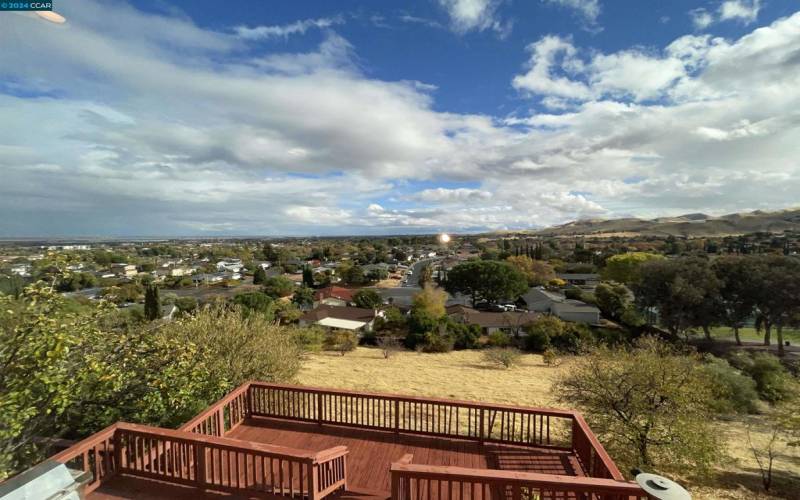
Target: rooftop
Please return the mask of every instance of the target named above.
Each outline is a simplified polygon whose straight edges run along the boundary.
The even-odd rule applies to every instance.
[[[177,430],[122,423],[117,423],[51,458],[75,469],[92,472],[93,478],[87,488],[89,499],[238,498],[391,498],[599,498],[591,493],[628,498],[645,497],[638,485],[625,481],[579,413],[569,411],[325,389],[253,382],[244,384]]]

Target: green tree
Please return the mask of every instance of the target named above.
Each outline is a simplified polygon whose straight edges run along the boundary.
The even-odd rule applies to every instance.
[[[296,289],[294,293],[292,298],[292,302],[301,308],[308,307],[312,307],[314,300],[314,291],[311,287],[303,286]]]
[[[712,267],[720,283],[719,293],[722,306],[721,322],[733,330],[737,344],[742,345],[739,330],[753,314],[759,298],[759,286],[754,286],[762,281],[762,268],[756,259],[742,256],[723,256],[713,262]]]
[[[239,294],[233,297],[233,304],[239,306],[244,313],[249,314],[253,312],[263,314],[271,318],[273,299],[262,292],[248,292]]]
[[[778,351],[780,356],[784,355],[784,348],[783,329],[800,311],[800,259],[779,255],[761,257],[763,265],[760,282],[757,284],[759,292],[757,307],[760,313],[767,322],[765,330],[765,346],[770,344],[770,326],[774,326],[777,334]]]
[[[461,293],[470,295],[473,305],[482,300],[493,302],[505,299],[514,301],[528,289],[527,281],[521,272],[507,262],[476,260],[457,265],[448,272],[448,277],[445,287],[451,293]]]
[[[260,284],[264,284],[267,278],[266,271],[260,265],[254,270],[253,281],[254,285]]]
[[[303,267],[303,274],[302,272],[304,286],[310,289],[314,288],[314,280],[312,268],[307,265]]]
[[[554,270],[555,269],[546,262],[539,260],[535,260],[526,255],[519,255],[510,257],[506,259],[509,263],[522,273],[525,277],[529,286],[544,286],[557,277]]]
[[[719,295],[720,283],[706,260],[698,258],[684,258],[671,260],[651,260],[641,266],[641,277],[634,288],[636,299],[642,307],[657,308],[662,324],[674,335],[687,334],[692,327],[702,327],[706,334],[706,338],[710,338],[710,326],[722,319],[722,307]]]
[[[76,309],[70,302],[47,287],[35,286],[28,288],[20,299],[0,295],[0,440],[0,478],[41,460],[44,450],[37,445],[37,437],[54,437],[81,438],[119,420],[158,425],[174,425],[185,420],[222,395],[228,387],[208,376],[194,342],[185,342],[161,335],[157,329],[140,327],[117,321],[125,318],[107,303],[92,304]]]
[[[635,284],[639,279],[641,275],[640,270],[643,264],[650,261],[663,259],[664,257],[660,255],[642,252],[631,252],[612,256],[605,260],[605,267],[602,272],[603,278],[608,281],[613,281],[629,285]]]
[[[145,318],[149,321],[154,321],[162,317],[161,306],[159,295],[159,288],[155,285],[149,285],[146,289],[145,293],[144,314]]]
[[[265,281],[263,289],[264,293],[270,297],[275,298],[281,298],[292,294],[295,288],[294,283],[288,278],[284,276],[276,276],[274,277],[270,277]]]
[[[590,355],[582,357],[558,382],[555,389],[561,401],[583,411],[592,428],[614,457],[618,464],[695,473],[708,468],[720,457],[715,431],[712,426],[708,404],[711,397],[710,385],[702,368],[699,358],[679,352],[670,346],[651,338],[643,338],[634,349],[612,349],[604,347]]]
[[[353,296],[353,300],[356,306],[359,307],[369,309],[379,309],[383,304],[382,297],[374,290],[365,288],[357,291]]]

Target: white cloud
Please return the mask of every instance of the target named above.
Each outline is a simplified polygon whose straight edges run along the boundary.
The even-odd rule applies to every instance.
[[[704,8],[697,8],[689,11],[689,15],[696,29],[702,30],[718,22],[731,21],[738,21],[745,24],[750,24],[756,21],[761,7],[761,0],[725,0],[719,6],[716,11],[712,12]]]
[[[554,75],[554,68],[562,68],[567,69],[574,68],[576,61],[575,57],[576,51],[570,40],[553,35],[543,37],[538,41],[529,45],[527,49],[531,54],[529,69],[525,74],[515,76],[512,83],[515,88],[537,94],[541,94],[569,99],[584,99],[590,97],[590,91],[585,84],[570,80],[567,76]]]
[[[719,17],[721,21],[732,20],[737,20],[748,24],[756,21],[761,7],[760,0],[726,0],[721,5],[719,9]]]
[[[241,26],[235,26],[234,31],[238,37],[247,40],[260,40],[274,38],[287,38],[292,35],[300,34],[304,34],[310,29],[324,29],[335,25],[344,23],[344,19],[340,16],[336,17],[312,19],[307,19],[298,21],[284,25],[260,26],[253,27]]]
[[[588,28],[596,28],[598,18],[601,12],[601,6],[599,0],[542,0],[546,3],[558,5],[567,8],[575,10],[584,22]]]
[[[481,31],[490,30],[495,32],[502,37],[507,36],[512,28],[512,22],[501,20],[496,11],[499,5],[499,0],[438,0],[439,5],[446,10],[450,18],[452,29],[458,33],[465,33],[471,31]]]

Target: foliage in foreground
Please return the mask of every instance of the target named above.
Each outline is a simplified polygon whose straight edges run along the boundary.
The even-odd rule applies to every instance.
[[[555,389],[560,400],[585,412],[591,426],[623,469],[636,466],[650,469],[700,473],[720,458],[709,419],[711,413],[708,403],[712,395],[699,358],[679,352],[653,338],[642,338],[633,349],[614,349],[603,347],[577,361],[576,366],[558,382]]]
[[[244,316],[237,308],[213,307],[166,326],[155,323],[144,324],[121,320],[115,309],[103,303],[76,308],[73,302],[45,288],[29,287],[20,299],[0,295],[0,470],[0,479],[42,459],[45,451],[36,444],[37,437],[81,438],[119,420],[169,427],[184,422],[236,385],[248,379],[285,380],[297,373],[302,348],[294,338],[293,330],[277,326],[258,315]]]

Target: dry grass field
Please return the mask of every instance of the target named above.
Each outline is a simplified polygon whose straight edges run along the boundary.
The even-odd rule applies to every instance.
[[[483,401],[542,407],[560,407],[550,388],[561,372],[570,369],[571,359],[565,359],[556,368],[543,365],[541,355],[525,354],[519,366],[506,370],[495,368],[484,364],[480,351],[456,351],[445,354],[426,354],[402,351],[386,360],[378,349],[361,347],[345,356],[327,352],[310,355],[297,379],[302,385]],[[731,458],[729,462],[720,466],[716,477],[702,480],[684,481],[696,499],[726,499],[781,498],[800,499],[800,450],[783,447],[774,467],[776,487],[772,495],[760,494],[760,480],[757,467],[747,444],[746,429],[750,425],[754,442],[767,438],[764,429],[759,430],[758,416],[747,419],[718,422],[720,448],[726,449]]]

